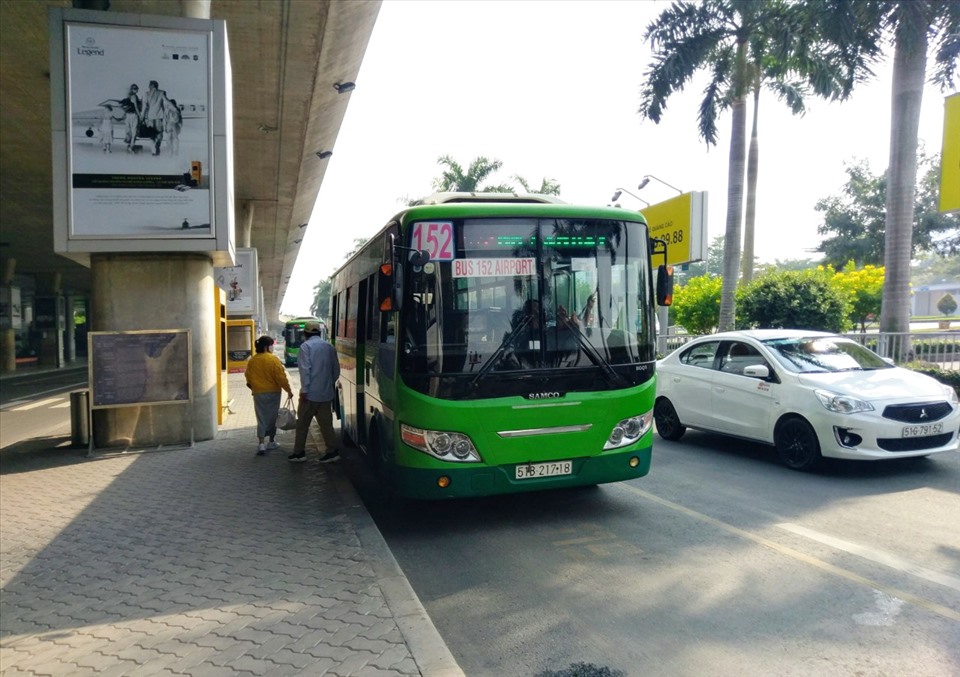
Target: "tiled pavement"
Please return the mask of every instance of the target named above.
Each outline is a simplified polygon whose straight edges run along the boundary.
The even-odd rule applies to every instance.
[[[336,675],[463,675],[338,464],[319,465],[315,438],[306,464],[290,464],[287,459],[294,433],[280,433],[281,449],[256,458],[253,404],[240,376],[229,377],[235,401],[216,439],[184,449],[84,459],[85,452],[69,449],[18,451],[15,445],[0,452],[0,671],[4,675]]]

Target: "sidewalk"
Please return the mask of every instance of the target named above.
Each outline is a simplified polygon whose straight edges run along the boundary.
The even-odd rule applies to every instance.
[[[257,458],[253,405],[240,375],[229,376],[234,404],[216,438],[185,449],[85,458],[86,450],[19,444],[0,450],[0,672],[4,675],[238,675],[463,675],[338,464],[318,464],[317,434],[308,446],[308,463],[288,463],[294,432],[280,432],[281,449]]]

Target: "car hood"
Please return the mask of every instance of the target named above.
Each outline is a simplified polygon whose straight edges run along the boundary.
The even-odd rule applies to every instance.
[[[885,400],[896,399],[923,400],[946,399],[942,384],[929,376],[901,368],[892,368],[870,371],[851,371],[831,373],[805,373],[797,375],[799,382],[807,386],[828,389],[839,393],[851,395],[868,400]]]

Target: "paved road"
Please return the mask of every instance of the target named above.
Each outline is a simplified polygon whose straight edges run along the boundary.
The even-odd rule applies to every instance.
[[[656,440],[655,462],[648,478],[599,488],[427,505],[384,505],[376,500],[358,462],[346,464],[382,533],[459,664],[470,676],[537,675],[583,663],[627,675],[892,675],[957,676],[960,654],[960,454],[885,464],[836,463],[820,474],[800,474],[780,467],[767,448],[691,431],[681,444]]]

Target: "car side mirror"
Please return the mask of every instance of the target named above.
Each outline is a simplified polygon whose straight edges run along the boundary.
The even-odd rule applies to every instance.
[[[769,378],[770,374],[769,368],[765,365],[757,364],[759,365],[752,365],[744,367],[742,374],[745,376],[763,379]]]

